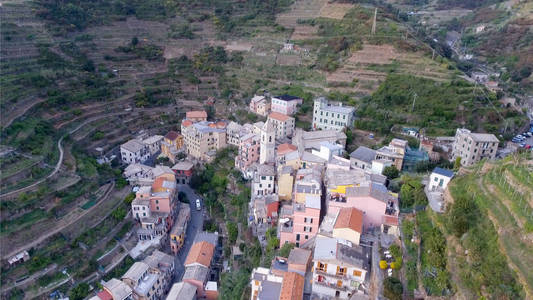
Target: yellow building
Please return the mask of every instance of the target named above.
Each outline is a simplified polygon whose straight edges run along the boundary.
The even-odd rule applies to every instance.
[[[278,195],[280,200],[292,200],[292,194],[294,181],[293,170],[290,166],[286,166],[281,169],[281,170],[278,181]]]
[[[333,228],[332,236],[336,238],[340,238],[351,242],[356,245],[359,245],[360,240],[360,236],[362,232],[363,228],[363,212],[355,208],[342,208],[339,212],[335,221],[335,224]]]
[[[162,155],[169,158],[169,160],[173,163],[175,163],[176,157],[179,151],[183,146],[183,136],[177,132],[175,131],[171,131],[166,134],[162,143],[161,144],[161,149]]]
[[[177,219],[175,223],[170,232],[170,244],[171,250],[176,256],[183,245],[186,236],[187,226],[190,219],[190,208],[188,204],[184,203],[180,203],[179,211]]]

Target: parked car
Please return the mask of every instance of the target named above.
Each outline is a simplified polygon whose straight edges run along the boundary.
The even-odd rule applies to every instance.
[[[526,143],[522,143],[521,142],[520,147],[524,148],[526,145]]]
[[[533,135],[533,133],[532,132],[527,132],[526,134],[528,137],[532,137]]]
[[[197,210],[201,210],[202,208],[201,209],[201,204],[200,199],[196,199],[196,208]]]

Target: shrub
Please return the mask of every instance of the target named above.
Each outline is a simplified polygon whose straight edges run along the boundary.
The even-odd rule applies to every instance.
[[[386,261],[384,260],[380,260],[379,265],[381,269],[387,269],[388,265]]]
[[[390,300],[402,300],[403,288],[402,284],[400,280],[394,277],[387,277],[384,281],[384,296],[386,297]]]

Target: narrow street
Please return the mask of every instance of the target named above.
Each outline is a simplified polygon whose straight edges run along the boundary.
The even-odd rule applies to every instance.
[[[179,282],[183,276],[185,268],[183,264],[198,232],[201,232],[203,228],[205,208],[203,199],[194,192],[194,190],[187,185],[178,185],[178,191],[184,192],[187,196],[190,203],[191,214],[189,223],[187,227],[186,235],[184,244],[177,256],[175,258],[175,282]],[[202,210],[199,211],[196,209],[195,202],[196,199],[200,199],[202,206]]]

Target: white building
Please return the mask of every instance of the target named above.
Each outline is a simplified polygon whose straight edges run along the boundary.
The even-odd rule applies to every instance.
[[[269,195],[274,193],[275,187],[275,177],[276,173],[273,165],[259,165],[254,175],[252,183],[252,193],[255,195]]]
[[[472,133],[469,129],[460,128],[457,129],[454,141],[452,153],[452,158],[454,161],[457,157],[461,157],[461,165],[465,166],[469,166],[483,159],[483,158],[494,159],[498,148],[499,140],[494,134]]]
[[[344,106],[339,102],[332,102],[323,97],[320,97],[314,100],[314,107],[312,128],[315,130],[320,129],[324,130],[331,129],[341,131],[347,127],[352,127],[353,125],[355,114],[355,107]]]
[[[286,115],[277,112],[273,112],[269,114],[267,122],[271,122],[274,126],[276,130],[276,139],[280,140],[284,138],[292,136],[295,126],[295,119]]]
[[[146,144],[141,141],[136,139],[133,139],[121,145],[120,148],[121,158],[123,162],[128,164],[135,163],[142,163],[149,159],[150,156],[150,152]]]
[[[341,299],[349,299],[353,295],[362,292],[361,283],[364,282],[366,274],[369,269],[370,254],[366,248],[353,244],[349,241],[328,237],[317,236],[315,243],[315,248],[313,260],[313,274],[312,293],[320,296],[333,297]]]
[[[124,171],[123,174],[127,181],[132,185],[139,185],[143,186],[152,184],[154,180],[153,168],[139,163],[132,163],[127,166]]]
[[[342,156],[344,152],[344,148],[342,145],[338,144],[331,143],[326,141],[324,141],[320,143],[320,151],[314,150],[313,148],[311,153],[326,160],[328,163],[333,157],[334,156]]]
[[[430,177],[428,184],[428,190],[431,191],[444,190],[447,186],[450,181],[453,177],[454,175],[453,171],[444,169],[437,167],[436,167],[431,174]]]
[[[152,155],[153,155],[160,151],[161,145],[163,138],[163,136],[159,135],[153,135],[143,140],[142,142],[147,146],[151,156]]]

